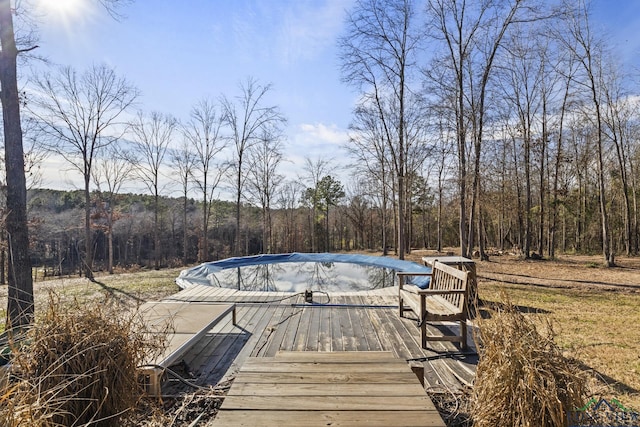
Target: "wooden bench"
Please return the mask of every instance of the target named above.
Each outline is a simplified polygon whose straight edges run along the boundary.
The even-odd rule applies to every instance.
[[[468,271],[468,318],[472,319],[477,316],[478,300],[477,281],[476,266],[474,260],[461,256],[426,256],[421,258],[425,266],[431,267],[434,262],[437,261],[464,271]]]
[[[405,312],[411,310],[417,315],[418,325],[421,330],[422,347],[426,349],[427,341],[446,341],[459,342],[463,351],[467,348],[467,328],[466,322],[468,315],[468,273],[434,260],[431,273],[421,272],[398,272],[399,300],[399,317],[405,317]],[[458,321],[460,325],[460,335],[427,336],[426,324],[433,321]],[[430,276],[429,288],[424,289],[412,284],[407,283],[406,278],[416,276]]]
[[[166,346],[161,353],[149,360],[145,361],[145,365],[140,370],[142,380],[148,394],[154,396],[160,396],[163,377],[166,369],[178,362],[183,355],[201,338],[227,315],[231,313],[233,325],[236,325],[236,304],[222,304],[179,302],[151,302],[143,304],[140,308],[141,318],[151,333],[166,334]]]

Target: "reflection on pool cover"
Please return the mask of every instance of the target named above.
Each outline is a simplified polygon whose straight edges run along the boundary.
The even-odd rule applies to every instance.
[[[240,290],[251,291],[303,292],[308,289],[327,292],[344,291],[359,291],[394,286],[394,270],[388,268],[337,262],[322,263],[318,262],[288,262],[281,263],[254,265],[226,269],[213,273],[208,276],[209,281],[212,285]]]

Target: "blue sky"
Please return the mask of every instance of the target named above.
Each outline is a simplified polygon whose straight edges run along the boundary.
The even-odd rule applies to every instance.
[[[30,0],[36,2],[65,2],[74,13],[41,15],[39,53],[55,63],[71,65],[81,71],[93,63],[107,63],[142,91],[138,107],[146,111],[158,111],[171,114],[180,119],[186,119],[193,104],[204,97],[235,96],[240,82],[250,76],[273,85],[268,101],[279,106],[287,119],[287,155],[294,165],[302,165],[304,156],[334,158],[339,163],[346,163],[341,145],[347,141],[347,130],[356,93],[340,81],[336,42],[343,29],[345,12],[355,0],[137,0],[120,10],[125,17],[117,22],[96,5],[96,0]],[[637,63],[640,50],[640,0],[595,0],[593,17],[595,28],[610,32],[613,44],[627,61]],[[46,176],[44,186],[60,186],[55,176]]]
[[[180,119],[186,119],[193,104],[204,97],[216,98],[223,94],[232,97],[239,93],[239,83],[250,76],[265,84],[272,84],[269,102],[280,107],[287,119],[287,158],[296,165],[303,165],[305,156],[335,158],[339,164],[344,157],[341,147],[346,140],[346,132],[356,94],[340,82],[336,41],[343,28],[345,10],[352,2],[344,0],[313,1],[205,0],[173,1],[163,0],[138,0],[120,10],[126,17],[117,22],[97,7],[85,7],[78,15],[63,17],[53,14],[42,17],[38,53],[55,63],[75,66],[79,71],[94,63],[106,63],[140,89],[142,94],[138,105],[142,110],[169,113]],[[55,183],[53,177],[46,177],[45,182]]]

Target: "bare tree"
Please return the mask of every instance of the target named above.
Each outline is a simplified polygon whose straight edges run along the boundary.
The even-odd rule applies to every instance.
[[[623,86],[627,76],[621,75],[617,64],[611,61],[603,71],[603,87],[605,106],[603,115],[606,137],[613,142],[616,156],[619,176],[622,186],[622,195],[624,202],[624,230],[623,237],[625,249],[627,256],[631,256],[634,243],[631,197],[629,171],[630,164],[627,139],[632,138],[629,131],[629,125],[633,118],[634,107],[629,100],[629,95]]]
[[[202,235],[200,240],[198,258],[200,262],[208,261],[209,256],[208,229],[209,222],[212,212],[212,202],[216,194],[217,189],[226,169],[223,163],[217,157],[225,147],[221,132],[223,123],[221,114],[217,110],[215,105],[212,101],[205,99],[198,102],[191,110],[191,118],[183,127],[184,136],[189,145],[195,150],[195,159],[191,171],[191,175],[202,197],[203,211]]]
[[[321,198],[320,189],[320,183],[323,177],[328,175],[331,171],[330,167],[333,160],[322,158],[314,160],[306,156],[304,169],[305,175],[301,180],[308,185],[301,195],[301,201],[308,201],[309,213],[309,226],[311,237],[311,251],[315,252],[319,250],[317,240],[315,226],[317,218],[317,209]]]
[[[299,235],[297,217],[298,208],[304,187],[299,180],[285,181],[278,192],[277,201],[277,205],[283,217],[283,223],[280,229],[280,252],[292,252],[297,250],[301,247],[301,243],[298,238]]]
[[[259,141],[263,131],[269,128],[277,129],[284,124],[285,120],[278,107],[265,105],[267,93],[271,90],[271,85],[261,85],[256,79],[248,78],[240,87],[241,93],[234,102],[223,95],[222,100],[222,105],[224,121],[231,131],[231,139],[234,150],[230,168],[233,173],[232,185],[235,191],[236,199],[236,229],[234,254],[239,255],[241,244],[240,228],[241,220],[241,204],[242,194],[247,178],[245,168],[246,156],[253,146]]]
[[[427,4],[428,24],[428,33],[434,41],[443,43],[443,50],[434,58],[434,64],[449,71],[437,74],[439,81],[431,80],[435,85],[443,85],[445,90],[455,99],[456,134],[458,153],[459,219],[460,247],[463,255],[470,256],[474,243],[474,224],[479,206],[480,184],[480,165],[486,112],[487,90],[497,53],[509,28],[513,23],[523,21],[529,22],[540,18],[536,16],[518,16],[522,13],[529,12],[531,1],[522,0],[502,1],[470,2],[463,0],[429,0]],[[468,196],[467,181],[468,167],[467,148],[468,138],[473,144],[473,164],[471,200],[469,210],[466,205]],[[482,248],[483,238],[479,236],[481,256],[484,256]]]
[[[532,182],[533,151],[536,140],[541,140],[539,121],[542,116],[543,102],[543,90],[544,80],[548,79],[549,75],[545,73],[546,51],[539,43],[535,33],[527,32],[525,28],[520,28],[507,41],[509,47],[498,69],[499,78],[497,83],[500,87],[505,101],[511,103],[516,116],[511,119],[517,124],[518,132],[523,144],[523,164],[525,183],[525,201],[524,212],[525,216],[524,243],[523,252],[526,259],[530,257],[533,233],[532,214],[533,193]],[[544,212],[542,204],[538,210]],[[543,194],[542,185],[538,190]],[[539,228],[542,230],[542,221]]]
[[[247,186],[249,200],[257,204],[262,209],[263,229],[263,253],[272,253],[273,245],[272,225],[271,208],[274,197],[283,180],[283,175],[277,173],[278,168],[281,164],[283,160],[283,145],[280,135],[272,132],[265,127],[258,142],[250,153],[249,164],[249,172]]]
[[[391,172],[392,168],[389,152],[390,145],[385,138],[384,123],[380,119],[377,106],[362,103],[354,110],[354,117],[350,126],[350,141],[346,148],[354,156],[356,173],[365,173],[379,187],[380,197],[380,211],[382,226],[380,231],[382,244],[383,255],[388,255],[388,246],[387,229],[389,221],[387,212],[390,195],[393,191],[394,180]]]
[[[405,223],[406,217],[405,211],[407,198],[405,179],[407,172],[407,119],[406,114],[411,72],[415,62],[414,56],[418,48],[420,39],[416,24],[416,15],[412,0],[359,0],[347,17],[347,32],[339,40],[341,67],[344,81],[360,89],[376,108],[383,127],[385,140],[389,148],[397,181],[398,193],[397,237],[398,257],[403,260],[405,252],[408,248]]]
[[[140,111],[130,126],[134,141],[137,147],[138,157],[136,163],[136,171],[139,177],[144,183],[154,198],[154,265],[156,270],[160,268],[161,251],[159,228],[160,198],[161,186],[160,180],[161,176],[161,170],[164,166],[165,157],[172,141],[173,133],[177,126],[177,120],[171,116],[156,112],[152,112],[148,117]]]
[[[442,251],[443,245],[443,241],[442,232],[444,195],[446,178],[449,176],[451,167],[450,161],[453,149],[451,142],[454,138],[450,133],[448,127],[443,125],[441,121],[437,126],[438,132],[438,138],[434,145],[434,151],[437,156],[435,160],[436,162],[434,166],[436,170],[437,180],[437,215],[436,222],[437,226],[436,237],[436,248],[438,252]]]
[[[96,161],[95,166],[92,171],[92,175],[96,191],[96,211],[92,216],[92,220],[93,227],[101,228],[107,236],[108,244],[108,260],[107,269],[109,274],[113,274],[114,259],[113,236],[114,223],[121,218],[121,214],[117,206],[117,198],[123,186],[132,176],[134,165],[130,154],[115,144],[108,147]]]
[[[604,83],[602,74],[603,70],[604,48],[602,42],[592,33],[589,21],[589,12],[585,2],[580,2],[575,8],[575,13],[570,16],[570,23],[565,41],[565,45],[575,56],[583,71],[582,82],[590,93],[594,118],[594,125],[596,129],[596,158],[598,190],[601,225],[603,255],[607,266],[615,266],[615,253],[612,242],[613,238],[611,230],[607,201],[604,156],[604,151],[603,88]]]
[[[55,74],[45,74],[34,79],[39,95],[29,107],[31,112],[37,119],[46,138],[45,142],[51,151],[63,157],[71,167],[79,172],[83,178],[85,202],[85,248],[84,261],[85,273],[88,278],[93,279],[92,266],[92,237],[90,225],[91,204],[90,195],[91,174],[94,160],[100,151],[117,141],[124,131],[122,120],[123,113],[131,107],[138,95],[138,90],[125,79],[117,76],[114,70],[105,65],[94,65],[79,75],[72,67],[60,67]]]
[[[190,189],[191,179],[195,162],[195,157],[189,146],[186,138],[179,148],[172,150],[171,155],[172,162],[175,173],[175,180],[179,183],[181,191],[181,195],[183,203],[182,210],[183,242],[183,251],[182,256],[184,265],[188,264],[188,233],[189,227],[187,227],[188,196]]]
[[[563,59],[558,65],[557,72],[563,75],[564,81],[562,91],[562,100],[559,109],[557,124],[557,134],[554,161],[554,167],[553,180],[552,184],[550,221],[549,230],[549,248],[548,253],[551,258],[555,258],[556,235],[558,224],[558,214],[560,202],[560,182],[561,168],[565,161],[565,156],[564,138],[565,118],[568,112],[570,101],[571,87],[576,69],[573,55],[568,55],[568,57]]]

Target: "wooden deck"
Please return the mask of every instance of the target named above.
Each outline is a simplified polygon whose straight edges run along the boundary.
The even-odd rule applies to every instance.
[[[421,349],[420,333],[413,319],[398,317],[397,287],[362,292],[322,294],[314,292],[312,304],[304,303],[304,296],[285,293],[235,290],[205,286],[194,286],[170,297],[164,301],[235,303],[237,320],[235,327],[230,319],[221,321],[195,344],[184,357],[183,366],[195,382],[202,385],[214,385],[222,381],[231,380],[250,357],[274,357],[282,351],[327,352],[390,352],[395,358],[406,361],[420,377],[424,376],[425,388],[432,392],[455,393],[471,385],[474,378],[477,359],[472,337],[468,339],[470,347],[465,354],[460,354],[459,348],[448,342],[431,343],[429,349]],[[172,394],[185,388],[182,383],[165,383],[164,394]],[[429,324],[428,334],[442,334],[439,329]],[[441,327],[455,328],[453,324]]]
[[[443,420],[405,361],[394,358],[390,352],[278,352],[275,357],[254,357],[246,359],[212,425],[231,427],[264,425],[273,426],[340,426],[395,427],[424,426],[445,427]]]

